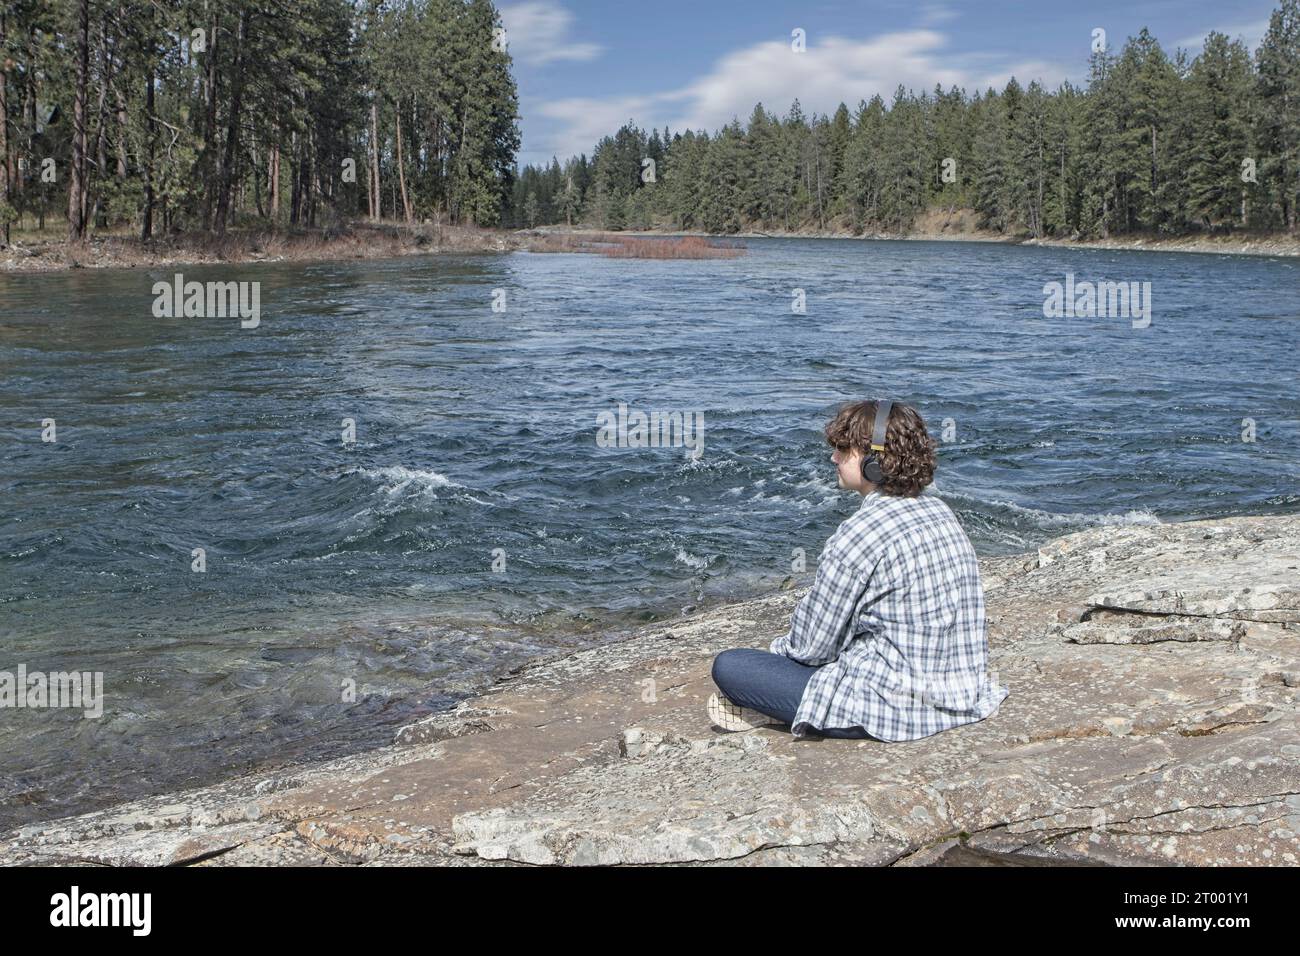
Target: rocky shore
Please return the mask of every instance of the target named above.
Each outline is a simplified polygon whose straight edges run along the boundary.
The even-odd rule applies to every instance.
[[[915,742],[795,739],[782,727],[723,735],[704,718],[712,657],[727,646],[761,646],[786,625],[799,592],[787,592],[646,628],[630,641],[530,662],[473,702],[401,729],[389,747],[339,760],[257,775],[22,829],[0,836],[0,862],[8,864],[373,865],[652,864],[911,865],[1015,859],[1025,863],[1224,865],[1296,865],[1300,855],[1300,515],[1099,528],[1062,537],[1027,555],[983,559],[991,666],[1011,694],[993,717]]]

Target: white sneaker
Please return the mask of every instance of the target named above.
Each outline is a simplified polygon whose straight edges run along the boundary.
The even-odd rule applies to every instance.
[[[706,707],[708,715],[713,725],[725,731],[734,732],[752,730],[758,727],[781,723],[777,719],[759,711],[739,705],[719,693],[713,693],[708,700]]]

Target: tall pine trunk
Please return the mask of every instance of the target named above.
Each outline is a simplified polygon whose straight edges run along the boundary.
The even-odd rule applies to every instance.
[[[373,198],[371,206],[371,219],[377,223],[381,217],[381,200],[378,143],[378,93],[376,90],[371,107],[371,177],[373,193]]]
[[[210,231],[212,226],[213,203],[215,190],[213,163],[216,146],[217,110],[219,77],[217,47],[219,21],[215,11],[209,28],[205,54],[206,60],[204,132],[200,166],[203,193],[202,218],[204,231]]]
[[[0,209],[8,202],[11,165],[7,129],[7,70],[3,55],[6,39],[6,20],[4,11],[0,9]],[[10,242],[10,225],[7,217],[3,223],[3,236],[5,246]]]
[[[290,225],[297,225],[299,221],[301,202],[301,170],[302,160],[298,134],[295,130],[291,135],[290,149],[292,157],[290,182],[291,186],[289,213],[289,219]]]
[[[24,92],[24,103],[22,109],[26,133],[25,142],[25,158],[26,164],[24,173],[18,177],[18,192],[24,192],[23,180],[31,174],[30,164],[34,155],[34,141],[36,133],[36,103],[37,91],[36,70],[26,70],[27,74]],[[28,32],[26,52],[28,63],[36,63],[36,30],[33,25]],[[42,220],[41,226],[43,230],[44,198],[43,194],[41,210]]]
[[[68,208],[68,239],[75,242],[83,240],[86,232],[85,209],[86,181],[86,116],[89,63],[89,0],[80,0],[76,41],[76,74],[75,78],[71,168],[69,175]]]
[[[146,112],[146,161],[144,173],[145,200],[141,235],[142,239],[148,240],[152,237],[155,199],[154,188],[154,174],[156,147],[157,125],[155,118],[155,86],[152,58],[154,52],[151,46],[149,53],[151,60],[146,78],[145,108]]]
[[[273,222],[278,222],[278,218],[280,199],[280,151],[278,145],[271,148],[268,173],[270,197],[269,201],[270,215]]]
[[[107,165],[107,96],[112,74],[112,56],[109,49],[107,23],[101,22],[99,88],[97,103],[97,122],[95,159],[95,200],[87,219],[87,223],[94,223],[97,228],[100,224],[103,187],[102,183]]]
[[[224,235],[230,213],[232,178],[237,153],[244,86],[244,59],[249,27],[249,11],[245,9],[240,12],[233,65],[232,94],[219,181],[215,228],[216,235]]]
[[[396,115],[396,148],[402,203],[407,224],[411,225],[413,221],[413,211],[408,195],[404,170],[401,130],[401,111],[399,106]]]
[[[117,147],[117,166],[116,171],[118,178],[124,181],[128,173],[127,130],[127,109],[125,99],[119,86],[114,85],[114,94],[117,107],[118,138]]]
[[[313,129],[309,126],[306,133],[304,179],[305,207],[305,222],[308,227],[314,227],[316,223],[316,216],[317,176],[314,160],[316,153],[316,144]]]

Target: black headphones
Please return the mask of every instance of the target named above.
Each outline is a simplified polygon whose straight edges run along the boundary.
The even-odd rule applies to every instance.
[[[888,400],[877,400],[876,411],[869,451],[864,456],[861,463],[861,471],[864,479],[877,485],[883,482],[885,475],[881,467],[878,453],[885,450],[886,433],[893,402]]]

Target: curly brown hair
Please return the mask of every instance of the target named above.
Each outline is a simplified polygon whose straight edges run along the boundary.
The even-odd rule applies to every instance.
[[[932,482],[936,466],[936,442],[928,433],[921,415],[911,406],[895,402],[892,408],[886,428],[885,450],[880,455],[880,462],[885,478],[877,487],[884,494],[907,497],[916,497]],[[852,448],[868,455],[877,406],[876,401],[860,401],[843,405],[824,429],[827,442],[838,450],[847,451]]]

